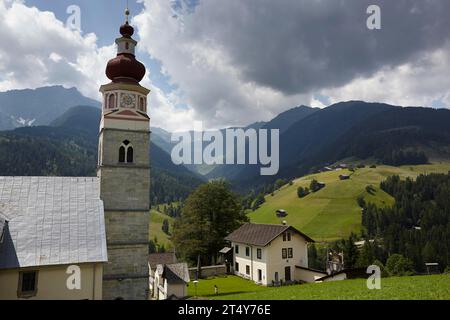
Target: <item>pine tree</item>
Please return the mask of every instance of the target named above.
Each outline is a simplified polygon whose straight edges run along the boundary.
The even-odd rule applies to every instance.
[[[345,267],[348,268],[355,268],[358,257],[358,252],[355,244],[354,243],[356,239],[356,236],[352,233],[348,239],[344,241],[344,245],[343,252],[344,250]]]
[[[308,195],[309,194],[309,190],[308,188],[304,188],[300,186],[297,190],[297,194],[299,198],[302,198]]]
[[[162,230],[165,234],[169,235],[169,223],[168,219],[164,219],[163,222],[162,226]]]
[[[254,211],[260,207],[265,201],[265,198],[263,194],[259,194],[256,198],[253,204],[252,209]]]

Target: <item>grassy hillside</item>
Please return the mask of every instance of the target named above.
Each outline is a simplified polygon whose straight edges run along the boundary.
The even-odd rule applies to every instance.
[[[277,224],[284,220],[307,234],[317,241],[328,241],[346,237],[352,232],[359,232],[361,228],[361,209],[357,203],[358,196],[363,195],[367,202],[373,202],[380,206],[393,204],[394,199],[379,188],[379,183],[387,177],[393,175],[398,175],[403,178],[410,177],[415,177],[422,173],[442,172],[447,173],[450,169],[450,163],[443,162],[429,165],[407,166],[400,167],[380,166],[376,168],[362,168],[353,173],[346,170],[329,172],[306,176],[295,180],[292,186],[285,186],[276,192],[274,196],[266,195],[266,202],[257,210],[249,214],[251,221],[258,223],[270,223]],[[297,197],[297,190],[299,186],[307,187],[313,179],[326,183],[325,188],[302,199]],[[275,213],[277,209],[285,209],[289,215],[283,219],[277,218]],[[339,178],[339,174],[351,174],[351,179],[342,182]],[[376,191],[370,195],[366,190],[367,185],[373,185]]]
[[[383,278],[381,281],[381,290],[368,290],[366,284],[366,279],[360,279],[340,281],[289,286],[277,288],[271,288],[259,286],[247,280],[232,276],[225,278],[216,278],[208,280],[200,280],[197,289],[197,296],[211,298],[219,300],[339,300],[446,300],[450,299],[450,275],[434,275],[432,276],[423,276],[401,277]],[[191,284],[189,287],[189,295],[195,296],[195,287]],[[218,285],[220,296],[214,296],[214,285]]]
[[[169,223],[169,234],[172,230],[173,222],[173,218],[168,216],[153,209],[150,212],[150,217],[149,236],[149,240],[154,240],[155,236],[157,239],[159,244],[164,246],[167,249],[172,247],[172,244],[170,240],[169,236],[162,231],[162,227],[164,219],[168,219]]]

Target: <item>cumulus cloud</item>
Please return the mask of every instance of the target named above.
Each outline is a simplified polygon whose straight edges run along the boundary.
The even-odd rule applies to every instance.
[[[98,99],[98,88],[101,83],[105,83],[107,79],[104,75],[104,67],[106,62],[114,53],[114,45],[100,48],[96,45],[97,39],[95,34],[82,35],[78,32],[70,30],[50,12],[43,12],[34,7],[28,7],[20,1],[0,1],[0,36],[3,44],[0,48],[0,90],[28,88],[34,88],[46,85],[61,84],[68,87],[76,86],[81,92],[87,96]]]
[[[450,9],[450,2],[445,0],[377,0],[278,0],[231,0],[223,1],[217,0],[199,1],[195,8],[187,7],[185,1],[143,0],[146,9],[133,20],[138,26],[141,43],[152,56],[162,62],[164,70],[187,103],[194,108],[196,116],[208,121],[210,125],[247,123],[253,120],[266,120],[281,111],[302,103],[320,105],[320,101],[314,99],[315,94],[328,94],[331,102],[343,98],[348,100],[363,97],[368,100],[381,99],[392,103],[427,104],[436,99],[436,95],[447,96],[448,89],[434,82],[443,77],[444,73],[434,55],[445,55],[448,50],[445,46],[450,36],[450,19],[446,16]],[[374,31],[366,28],[367,8],[373,4],[379,4],[382,14],[382,29]],[[433,75],[427,75],[422,65],[426,60],[434,65]],[[424,78],[431,82],[422,86]],[[386,89],[383,84],[395,86]]]
[[[386,67],[379,70],[372,76],[368,78],[356,78],[344,86],[337,88],[323,90],[323,94],[328,95],[333,103],[348,100],[359,100],[390,103],[405,106],[416,106],[433,107],[436,102],[441,106],[450,106],[450,43],[448,43],[441,48],[425,53],[418,58],[395,67]]]
[[[160,89],[154,86],[151,86],[152,90],[150,97],[150,101],[149,112],[152,119],[152,124],[163,128],[172,132],[179,131],[184,131],[193,129],[193,125],[195,120],[195,114],[194,109],[187,107],[182,108],[177,106],[176,98],[166,94]]]
[[[166,1],[145,1],[145,11],[135,17],[133,21],[138,27],[140,39],[140,45],[153,57],[161,61],[164,67],[163,71],[179,89],[177,93],[186,104],[192,107],[196,119],[204,121],[207,127],[216,127],[243,125],[255,120],[268,120],[280,110],[280,106],[286,108],[302,103],[309,103],[311,99],[311,93],[287,95],[277,89],[244,79],[240,68],[233,63],[226,47],[227,43],[222,43],[212,35],[203,35],[203,26],[197,24],[197,9],[192,13],[174,12],[173,3]],[[221,2],[226,8],[228,2]],[[204,26],[207,30],[210,26]]]
[[[116,55],[116,50],[113,37],[109,46],[98,47],[96,35],[92,33],[84,35],[77,31],[67,29],[62,21],[58,20],[52,12],[44,12],[34,7],[27,7],[23,1],[14,1],[0,0],[0,38],[3,44],[0,48],[0,92],[12,89],[35,88],[50,85],[63,85],[67,87],[75,87],[86,96],[100,100],[99,86],[109,82],[105,74],[105,68],[107,61]],[[170,130],[181,128],[188,128],[185,122],[193,122],[193,109],[184,109],[176,108],[175,104],[179,103],[175,98],[167,95],[151,83],[148,72],[143,81],[143,85],[151,88],[150,107],[153,125],[161,126]]]
[[[401,105],[433,105],[437,100],[440,104],[450,106],[450,21],[445,14],[450,11],[450,2],[446,0],[239,0],[208,0],[192,1],[142,0],[145,9],[131,20],[136,25],[139,38],[139,55],[148,54],[161,62],[162,69],[148,72],[162,72],[176,89],[168,93],[155,86],[147,75],[142,84],[152,89],[149,109],[153,124],[170,130],[191,129],[194,120],[203,120],[206,128],[244,125],[255,121],[268,120],[285,110],[301,104],[322,107],[329,103],[357,99],[384,102]],[[96,34],[83,34],[69,30],[51,13],[28,7],[22,1],[0,0],[0,37],[4,45],[0,46],[0,90],[37,87],[45,85],[60,84],[77,87],[84,95],[98,99],[98,87],[108,81],[104,74],[105,63],[116,54],[112,38],[110,46],[98,47]],[[366,9],[371,4],[380,4],[382,16],[382,30],[373,31],[366,29]]]

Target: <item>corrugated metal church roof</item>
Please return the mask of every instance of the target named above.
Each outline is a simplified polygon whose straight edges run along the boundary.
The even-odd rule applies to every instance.
[[[103,203],[99,197],[99,178],[47,177],[0,177],[0,214],[9,222],[5,226],[5,232],[3,242],[0,246],[0,269],[5,269],[53,265],[76,264],[94,262],[107,262],[107,254]]]

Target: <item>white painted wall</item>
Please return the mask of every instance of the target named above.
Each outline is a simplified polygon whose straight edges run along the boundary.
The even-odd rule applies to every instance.
[[[153,290],[153,298],[160,300],[167,300],[170,296],[174,295],[179,298],[183,298],[187,296],[187,284],[183,283],[169,284],[166,279],[162,278],[160,274],[156,271],[156,267],[153,271],[150,268],[150,276],[154,279],[150,283],[150,290],[154,289]]]
[[[315,280],[325,276],[328,275],[324,272],[319,272],[312,270],[308,270],[297,268],[296,267],[295,274],[296,280],[298,280],[310,283],[315,282]]]
[[[235,274],[236,274],[244,278],[246,278],[263,285],[267,285],[267,270],[268,248],[266,247],[249,246],[242,244],[233,243],[233,249],[234,251],[237,244],[239,247],[239,254],[234,253],[235,260],[239,265],[239,271],[235,270]],[[261,259],[257,259],[257,249],[261,249]],[[246,247],[250,248],[249,256],[246,255]],[[259,280],[258,275],[258,270],[261,270],[261,280]],[[250,269],[250,274],[245,273],[248,265]],[[232,266],[235,267],[235,264]]]
[[[299,280],[299,273],[296,269],[296,265],[308,267],[307,246],[307,241],[301,236],[291,231],[291,241],[283,241],[283,236],[281,235],[274,240],[266,247],[249,246],[241,243],[232,243],[234,255],[234,262],[233,267],[234,269],[236,261],[239,265],[239,270],[234,270],[236,275],[243,277],[263,285],[271,285],[275,278],[275,273],[278,272],[278,280],[285,280],[285,267],[291,267],[291,280]],[[293,258],[282,259],[282,248],[293,248]],[[257,249],[262,249],[262,255],[261,259],[257,259]],[[258,270],[262,271],[262,281],[258,281]],[[250,266],[250,275],[246,274],[246,265]],[[250,247],[250,255],[246,256],[246,247]],[[239,247],[239,252],[237,255],[234,248],[237,244]]]
[[[183,298],[187,296],[187,285],[184,283],[168,284],[166,279],[165,283],[166,287],[166,299],[173,295],[174,295],[178,298]]]
[[[307,242],[302,236],[291,232],[291,241],[283,241],[282,234],[278,237],[268,246],[269,250],[268,265],[268,283],[271,284],[275,279],[276,272],[278,272],[278,280],[286,281],[285,276],[285,268],[290,266],[291,272],[291,280],[295,280],[295,273],[296,265],[307,267],[308,263],[307,252]],[[293,258],[282,259],[282,248],[293,248]]]

